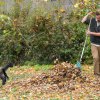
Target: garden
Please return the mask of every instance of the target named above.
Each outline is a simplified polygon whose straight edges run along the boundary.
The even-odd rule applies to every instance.
[[[95,12],[100,6],[100,1],[98,0],[40,0],[11,0],[10,4],[9,1],[5,2],[2,0],[0,2],[0,62],[1,66],[5,66],[7,63],[12,62],[15,67],[8,69],[7,73],[9,77],[5,85],[0,84],[0,100],[100,100],[100,77],[94,75],[93,70],[94,72],[92,53],[91,55],[91,50],[90,39],[88,35],[85,49],[81,63],[82,65],[82,70],[75,67],[76,62],[80,59],[84,43],[86,36],[86,30],[89,26],[84,24],[81,21],[84,16],[89,12]]]

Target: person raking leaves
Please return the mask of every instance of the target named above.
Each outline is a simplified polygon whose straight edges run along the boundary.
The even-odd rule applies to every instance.
[[[100,76],[100,9],[99,9],[95,12],[90,12],[85,16],[83,17],[82,22],[83,23],[90,25],[89,24],[91,20],[90,29],[87,30],[86,33],[87,34],[90,36],[91,46],[91,50],[93,58],[94,70],[94,75],[96,75]],[[92,18],[89,16],[94,15],[96,16],[94,17],[92,17]]]

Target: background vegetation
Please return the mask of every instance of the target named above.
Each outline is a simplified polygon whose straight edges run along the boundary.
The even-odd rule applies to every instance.
[[[58,58],[59,59],[65,61],[69,61],[73,63],[74,63],[79,59],[83,45],[85,38],[85,33],[87,26],[81,23],[82,18],[87,12],[91,11],[95,11],[95,9],[99,7],[99,3],[98,5],[99,0],[95,0],[94,4],[91,0],[79,0],[72,2],[71,6],[66,7],[61,0],[54,1],[52,2],[49,0],[45,2],[45,1],[36,2],[33,6],[34,1],[29,1],[25,2],[24,0],[14,0],[14,4],[9,11],[2,9],[0,11],[1,12],[0,19],[0,63],[5,62],[11,61],[16,63],[17,64],[28,64],[30,63],[32,65],[37,63],[41,64],[46,63],[53,63],[54,59]],[[91,59],[92,59],[91,55],[89,37],[88,39],[83,60],[83,62],[91,63]],[[1,8],[6,4],[2,1],[0,4]]]

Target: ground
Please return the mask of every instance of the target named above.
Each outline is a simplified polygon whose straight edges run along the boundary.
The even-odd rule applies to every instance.
[[[10,78],[4,86],[1,85],[0,94],[0,100],[100,100],[100,77],[94,75],[93,72],[93,66],[89,65],[83,65],[82,74],[83,75],[87,77],[86,80],[87,81],[82,83],[76,82],[74,85],[75,88],[70,90],[67,90],[63,88],[58,88],[56,84],[51,85],[49,84],[44,84],[46,83],[39,85],[34,85],[31,80],[39,75],[44,72],[48,72],[48,69],[54,66],[50,65],[37,65],[35,66],[24,66],[18,67],[16,66],[8,70],[7,72]]]

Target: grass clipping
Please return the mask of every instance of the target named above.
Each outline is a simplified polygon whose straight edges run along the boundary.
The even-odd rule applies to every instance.
[[[63,62],[58,64],[57,64],[51,69],[47,72],[44,72],[32,78],[30,81],[32,85],[36,85],[47,84],[58,87],[60,89],[64,88],[72,90],[75,90],[75,87],[74,86],[76,82],[81,83],[85,82],[86,78],[85,76],[83,77],[80,69],[76,68],[73,64],[67,62]]]

